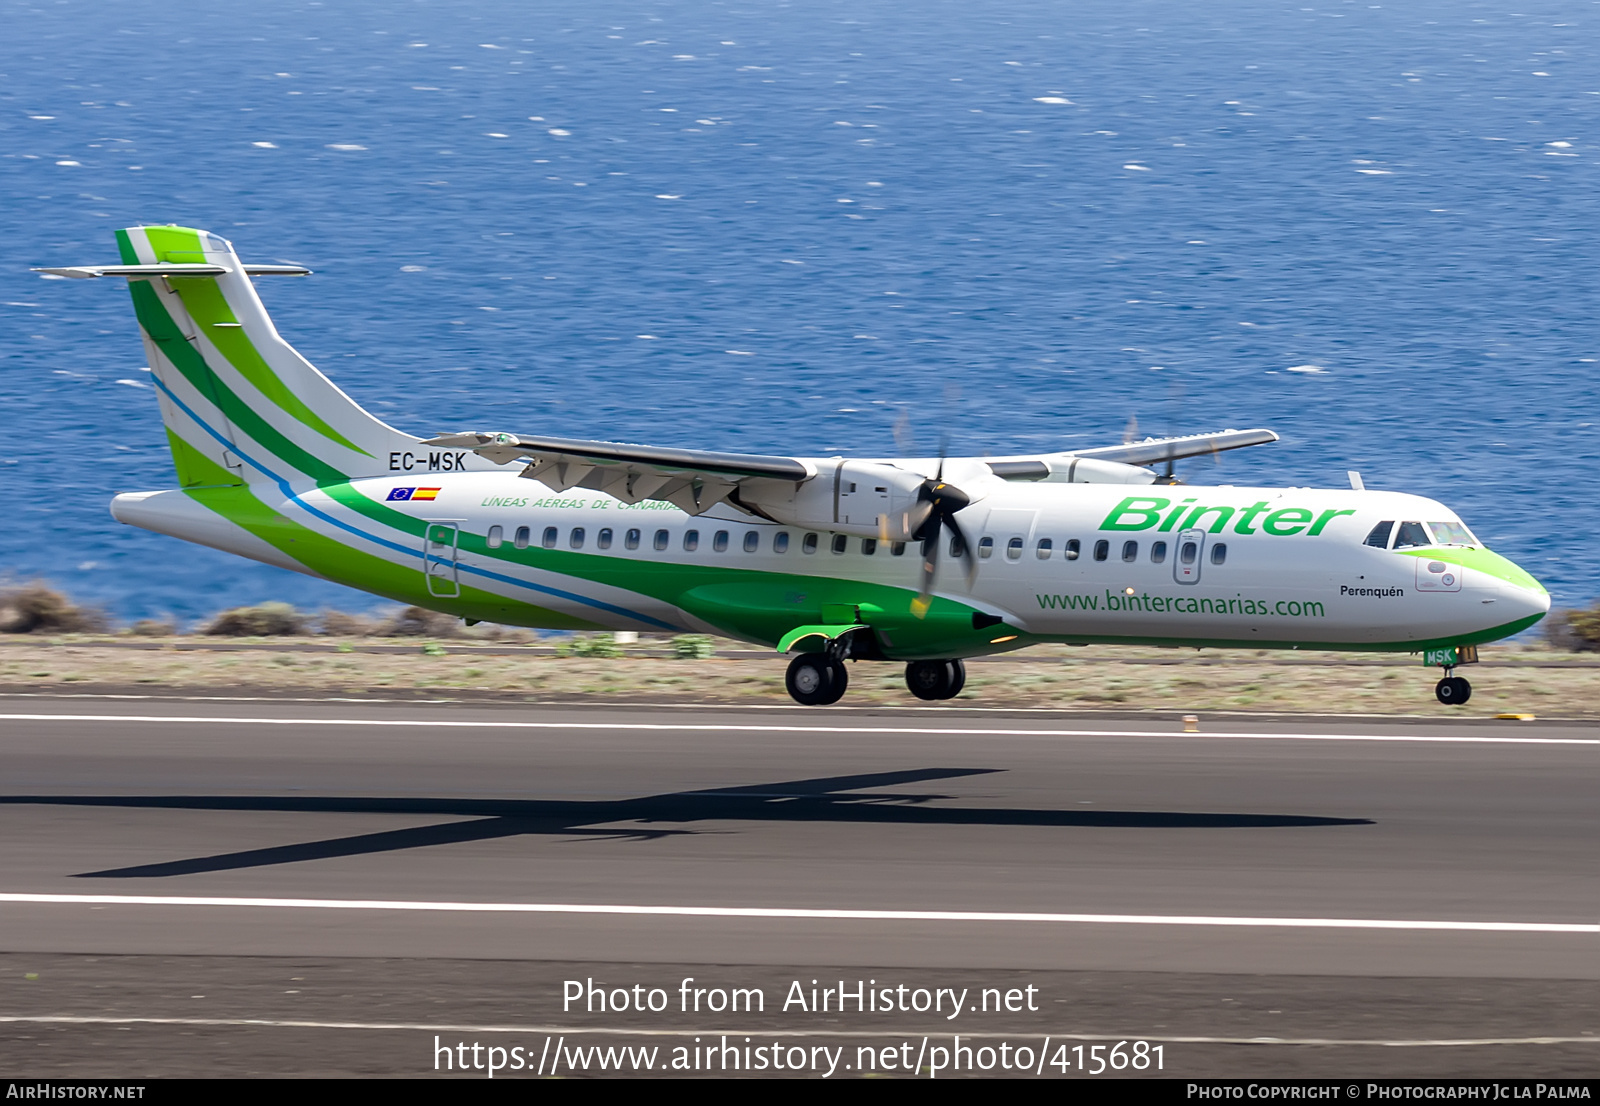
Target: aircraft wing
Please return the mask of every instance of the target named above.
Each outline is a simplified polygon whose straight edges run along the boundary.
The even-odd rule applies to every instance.
[[[1279,435],[1268,429],[1229,430],[1219,432],[1145,440],[1121,445],[1068,451],[1073,456],[1143,466],[1278,441]]]
[[[526,461],[522,476],[538,480],[557,492],[579,487],[603,492],[630,504],[649,499],[670,502],[691,514],[698,514],[730,496],[743,479],[762,478],[801,482],[816,474],[814,467],[794,458],[681,449],[609,442],[496,433],[464,433],[439,436],[422,444],[444,448],[467,448],[498,464]]]

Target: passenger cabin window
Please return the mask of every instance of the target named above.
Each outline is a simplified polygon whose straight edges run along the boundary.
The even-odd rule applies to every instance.
[[[1405,521],[1400,524],[1393,548],[1397,550],[1407,548],[1424,547],[1432,544],[1432,540],[1420,521]]]
[[[491,549],[499,548],[503,543],[504,538],[503,531],[503,527],[499,525],[489,527],[486,537],[486,546]]]
[[[1122,550],[1122,560],[1127,563],[1131,563],[1137,560],[1139,544],[1137,541],[1125,541]]]
[[[1094,546],[1093,556],[1095,561],[1100,562],[1107,560],[1109,553],[1109,540],[1098,540]]]
[[[750,553],[758,551],[759,546],[760,536],[758,532],[753,530],[747,532],[743,540],[743,548],[745,552]]]
[[[902,541],[891,542],[890,550],[891,556],[899,557],[904,554],[906,547],[906,543]]]
[[[808,554],[815,553],[818,547],[818,534],[814,533],[806,533],[803,539],[802,546],[803,553]]]
[[[653,540],[654,549],[657,551],[664,551],[668,548],[669,540],[669,531],[665,529],[660,529],[655,532]]]
[[[637,529],[631,529],[626,532],[624,542],[626,550],[635,550],[640,546],[641,531]]]
[[[1152,543],[1151,550],[1151,559],[1152,563],[1159,564],[1164,563],[1168,550],[1167,542],[1163,541],[1157,541]]]
[[[691,552],[698,550],[699,533],[697,529],[685,530],[683,541],[683,550]]]
[[[990,536],[983,536],[978,543],[978,555],[980,559],[987,559],[992,556],[994,544],[994,539]]]
[[[1375,525],[1366,538],[1364,545],[1386,550],[1394,525],[1394,520],[1385,520]]]
[[[728,549],[729,541],[729,532],[724,530],[716,531],[713,538],[713,550],[717,552],[724,552]]]
[[[832,541],[832,552],[836,554],[842,554],[846,551],[847,545],[847,536],[842,534],[836,534]]]
[[[1225,563],[1227,552],[1227,547],[1226,543],[1217,543],[1212,545],[1210,557],[1211,563],[1215,565],[1221,565]]]
[[[1432,533],[1436,544],[1443,545],[1455,545],[1476,546],[1481,544],[1461,522],[1442,521],[1444,522],[1429,522],[1428,526]]]
[[[1081,549],[1081,542],[1077,539],[1070,539],[1065,543],[1064,550],[1065,560],[1074,561],[1079,558]]]
[[[964,544],[959,533],[952,531],[948,553],[953,558],[958,558],[964,556]]]
[[[514,546],[518,549],[526,549],[531,543],[531,529],[527,526],[521,526],[515,531],[514,540]]]
[[[774,535],[773,544],[773,552],[779,554],[786,553],[789,546],[790,536],[787,531],[779,531]]]
[[[1181,543],[1179,554],[1179,558],[1181,563],[1185,565],[1191,565],[1196,562],[1198,555],[1198,544],[1191,541]]]
[[[1014,537],[1008,541],[1006,552],[1007,559],[1014,561],[1020,559],[1024,546],[1024,539],[1020,537]]]
[[[604,550],[610,548],[613,542],[613,531],[607,527],[597,532],[597,548]]]
[[[550,549],[556,546],[558,535],[558,531],[557,527],[551,526],[544,529],[542,543],[545,548]]]
[[[582,549],[585,541],[585,529],[581,527],[576,527],[571,532],[569,542],[571,548],[576,549]]]
[[[1036,546],[1036,559],[1045,560],[1051,556],[1053,545],[1052,540],[1048,538],[1042,538],[1037,541]]]
[[[861,552],[865,555],[871,555],[875,554],[877,546],[877,540],[868,538],[862,540]]]

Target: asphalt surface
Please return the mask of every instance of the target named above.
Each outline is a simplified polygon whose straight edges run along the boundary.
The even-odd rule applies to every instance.
[[[1600,1074],[1599,727],[1542,723],[1204,720],[1191,735],[1177,721],[931,709],[633,708],[15,698],[0,701],[0,1073],[24,1075],[432,1073],[434,1040],[684,1045],[728,1033],[848,1049],[969,1033],[995,1044],[1163,1042],[1165,1076],[1469,1074],[1547,1076]],[[1034,986],[1033,1010],[848,1012],[781,1009],[792,982],[814,980],[998,993]],[[589,1013],[562,1006],[566,980],[592,979],[669,996],[665,1012]],[[764,1012],[680,1011],[679,983],[690,975],[704,988],[760,988]]]

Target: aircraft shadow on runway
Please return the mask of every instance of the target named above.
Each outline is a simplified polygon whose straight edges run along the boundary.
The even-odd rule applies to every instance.
[[[809,822],[934,826],[979,825],[1029,827],[1185,829],[1268,829],[1368,825],[1371,819],[1269,814],[1090,810],[1052,810],[928,805],[953,795],[873,792],[866,789],[989,774],[1001,769],[929,768],[672,793],[617,800],[554,800],[333,797],[159,796],[0,796],[0,805],[55,805],[183,810],[410,815],[435,815],[469,820],[84,873],[77,878],[155,878],[250,868],[527,835],[556,835],[619,840],[647,840],[708,831],[662,827],[660,823]]]

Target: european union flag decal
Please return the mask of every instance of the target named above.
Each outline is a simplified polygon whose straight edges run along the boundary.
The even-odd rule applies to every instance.
[[[405,501],[410,499],[415,489],[411,487],[398,487],[391,490],[387,497],[387,501]]]

